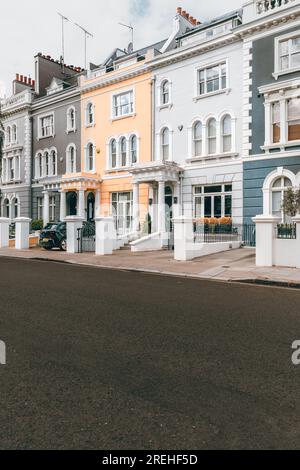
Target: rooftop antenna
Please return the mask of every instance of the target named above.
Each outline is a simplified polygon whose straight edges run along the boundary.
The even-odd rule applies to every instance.
[[[131,25],[129,25],[119,22],[119,26],[120,25],[130,30],[131,30],[131,34],[132,42],[131,40],[132,48],[133,50],[134,38],[134,27]]]
[[[87,69],[87,38],[89,37],[93,38],[94,37],[92,33],[89,32],[84,28],[77,23],[74,24],[81,29],[84,33],[84,41],[85,59],[85,69]]]
[[[65,66],[64,63],[64,52],[65,54],[64,45],[64,27],[65,21],[70,21],[69,19],[60,13],[58,11],[58,15],[61,17],[62,27],[62,72],[64,73]]]

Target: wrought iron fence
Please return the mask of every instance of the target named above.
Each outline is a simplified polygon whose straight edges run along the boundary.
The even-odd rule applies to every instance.
[[[195,243],[211,243],[230,242],[234,242],[238,241],[242,243],[243,241],[243,226],[241,225],[225,224],[227,225],[197,223],[197,221],[194,225],[194,239]]]
[[[296,239],[297,237],[297,235],[296,224],[291,223],[293,224],[278,224],[276,228],[276,233],[277,239]]]
[[[243,224],[243,242],[245,246],[250,247],[256,247],[256,225],[254,224]]]

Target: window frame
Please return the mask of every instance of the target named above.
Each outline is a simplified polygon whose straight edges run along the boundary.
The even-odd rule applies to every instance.
[[[125,119],[125,118],[134,116],[135,114],[135,88],[131,88],[117,92],[112,93],[111,96],[111,120],[113,121],[121,119]],[[128,104],[119,105],[114,103],[119,97],[130,94],[131,96],[131,100],[128,105]],[[129,113],[123,114],[119,114],[115,112],[117,111],[115,110],[129,105],[130,111],[129,109]]]
[[[93,142],[89,141],[86,145],[85,150],[85,171],[88,173],[95,173],[95,145]],[[90,169],[90,165],[91,159],[92,157],[93,166],[92,164],[92,169]],[[89,150],[91,147],[93,150],[92,155],[90,155]]]
[[[70,106],[67,111],[67,133],[76,132],[76,110],[74,106]],[[74,118],[73,127],[72,124],[71,115],[72,111],[74,114]]]
[[[88,101],[88,102],[85,106],[85,126],[86,128],[95,126],[95,106],[93,102],[92,101]],[[92,122],[90,122],[90,116],[92,116]],[[90,113],[89,108],[91,108],[91,112]]]
[[[230,89],[229,86],[229,63],[228,59],[221,59],[212,63],[204,64],[195,68],[195,96],[194,100],[198,100],[206,97],[224,93],[228,93]],[[217,90],[207,91],[207,85],[208,81],[207,76],[207,70],[219,67],[219,76],[218,74],[219,87]],[[205,92],[201,93],[200,86],[200,73],[204,71],[204,81],[203,79],[204,87],[204,91]],[[225,67],[226,73],[225,77],[226,83],[224,89],[222,86],[222,67]]]
[[[51,112],[38,116],[38,140],[40,140],[53,137],[55,136],[55,116],[54,112]],[[46,128],[42,127],[42,121],[47,118],[51,118],[52,120],[52,129],[50,128],[52,132],[46,135],[43,135],[43,129],[45,129]]]
[[[280,47],[281,43],[288,41],[292,41],[293,39],[298,38],[300,39],[300,35],[299,30],[294,32],[285,34],[277,37],[276,36],[275,41],[274,52],[275,56],[274,60],[275,68],[273,75],[273,76],[276,80],[282,75],[290,74],[296,72],[300,70],[300,65],[296,67],[290,67],[287,69],[281,70],[280,63],[281,56],[280,53]],[[289,61],[290,61],[291,53],[289,48],[288,53],[289,57]],[[291,65],[289,62],[289,66]],[[300,50],[299,53],[300,55]]]
[[[202,219],[207,218],[221,218],[228,217],[233,218],[233,197],[234,193],[233,186],[233,182],[200,185],[193,185],[193,214],[194,218],[200,218]],[[215,198],[220,196],[221,200],[221,215],[216,217],[215,212]],[[205,199],[211,198],[211,215],[206,217],[205,213]],[[226,198],[231,197],[231,215],[226,213]],[[201,199],[200,206],[201,210],[201,214],[197,215],[196,211],[196,207],[197,199]],[[221,187],[221,192],[216,191],[206,192],[205,189],[214,188],[217,187]],[[231,186],[231,190],[226,190],[226,186]],[[198,188],[201,191],[197,192]]]

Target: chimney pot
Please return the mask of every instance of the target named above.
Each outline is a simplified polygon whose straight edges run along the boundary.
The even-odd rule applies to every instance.
[[[17,72],[16,77],[16,81],[19,81],[19,74]]]
[[[181,15],[182,13],[182,8],[180,7],[177,8],[177,13]]]
[[[24,79],[24,83],[27,84],[27,76],[25,76]]]
[[[28,84],[31,85],[32,81],[32,80],[29,76],[28,80]]]
[[[34,89],[35,85],[35,80],[32,80],[32,86]]]
[[[20,82],[23,82],[23,75],[20,75]]]

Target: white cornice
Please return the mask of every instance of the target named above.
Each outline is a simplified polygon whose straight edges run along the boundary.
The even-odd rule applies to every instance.
[[[148,64],[152,69],[164,67],[176,62],[187,59],[191,57],[211,51],[240,41],[239,37],[232,33],[225,35],[205,43],[184,46],[164,54],[148,62]]]
[[[66,101],[71,98],[78,96],[79,98],[80,94],[80,89],[81,88],[77,87],[76,88],[72,88],[72,90],[68,90],[63,93],[60,93],[56,95],[45,96],[45,97],[35,100],[32,105],[32,110],[35,111],[41,108],[47,107],[50,105],[56,104],[57,103],[61,103],[62,101]]]
[[[81,93],[83,94],[91,91],[97,89],[109,86],[110,85],[115,84],[122,81],[137,77],[151,71],[151,67],[147,64],[143,64],[139,66],[129,70],[123,71],[123,70],[118,73],[111,75],[99,78],[99,80],[92,80],[81,87]]]
[[[290,8],[279,11],[277,13],[273,13],[268,16],[263,16],[256,19],[250,22],[237,27],[234,31],[234,34],[239,37],[244,39],[250,36],[253,36],[269,29],[277,27],[288,22],[295,21],[295,19],[300,17],[300,9],[299,4]]]
[[[284,81],[274,83],[262,86],[258,88],[259,92],[259,93],[264,94],[275,92],[280,90],[298,88],[300,87],[300,78],[295,78],[297,79],[292,79]]]

